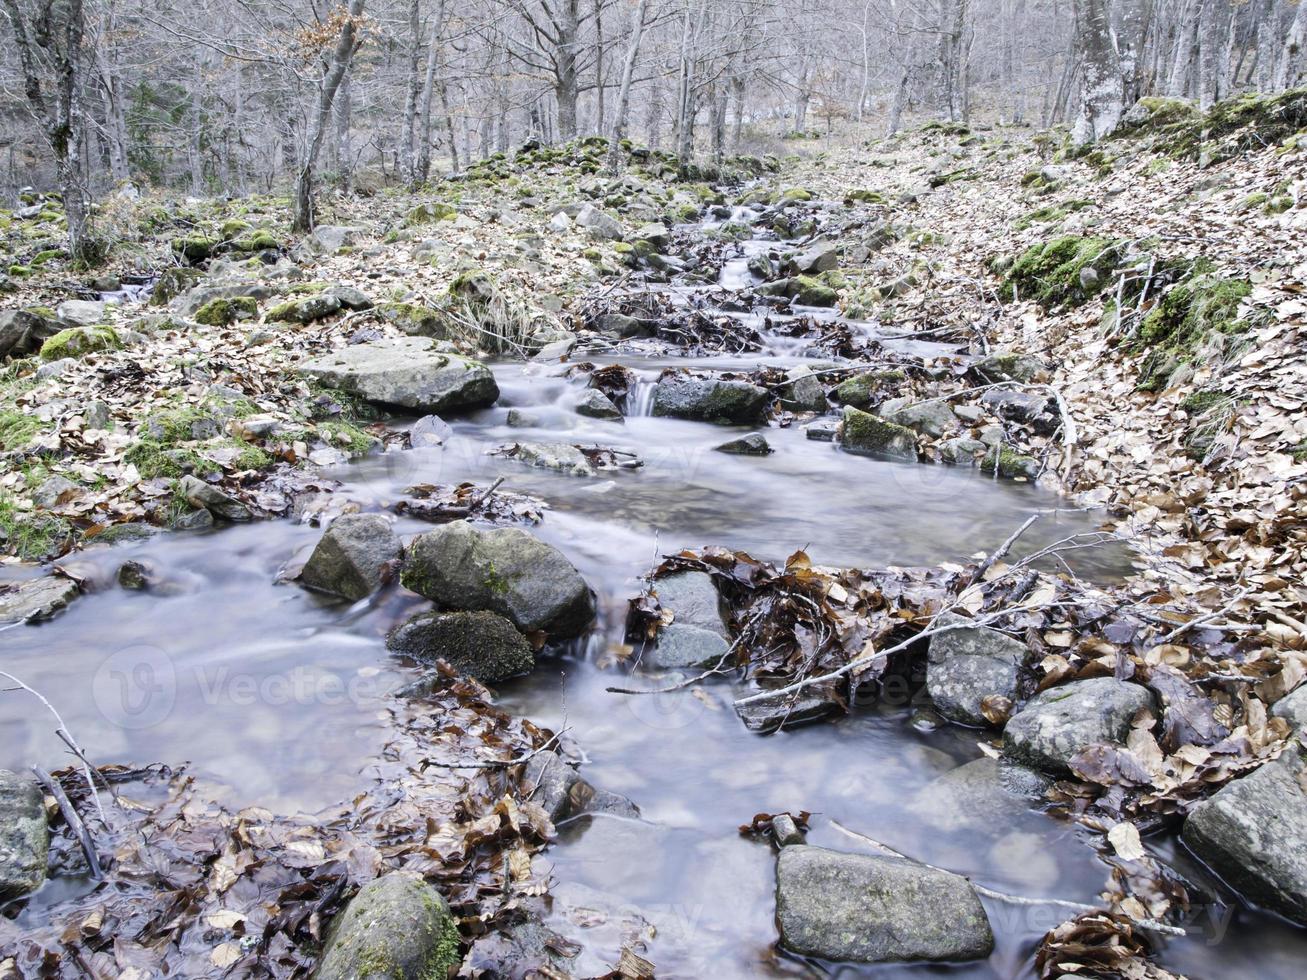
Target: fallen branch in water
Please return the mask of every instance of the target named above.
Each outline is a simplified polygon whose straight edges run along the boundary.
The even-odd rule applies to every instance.
[[[32,766],[32,770],[41,784],[55,800],[65,821],[78,841],[86,857],[92,877],[97,880],[102,878],[103,874],[94,840],[64,791],[57,781],[48,773],[38,766]]]
[[[998,891],[979,884],[968,879],[977,893],[995,900],[1022,906],[1056,906],[1080,913],[1108,911],[1100,907],[1053,898],[1033,898]],[[907,860],[933,870],[953,874],[945,869],[912,858],[879,841],[845,827],[832,819],[832,826],[844,834],[868,844],[891,856]],[[1188,935],[1183,928],[1149,920],[1140,920],[1119,912],[1140,928],[1170,935],[1183,936]]]

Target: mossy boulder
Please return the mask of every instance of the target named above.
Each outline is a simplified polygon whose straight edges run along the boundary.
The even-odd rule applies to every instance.
[[[254,252],[268,250],[275,250],[280,247],[280,243],[276,237],[269,229],[258,229],[237,239],[233,244],[234,251],[243,252]]]
[[[288,301],[277,305],[267,311],[265,319],[270,322],[291,322],[301,324],[307,324],[323,319],[340,311],[341,303],[338,297],[330,293],[322,293],[301,299]]]
[[[1224,278],[1210,274],[1198,274],[1172,287],[1142,321],[1133,345],[1135,349],[1149,352],[1140,365],[1139,389],[1154,392],[1164,388],[1177,367],[1195,358],[1199,351],[1224,335],[1235,335],[1246,331],[1251,325],[1249,321],[1240,317],[1240,304],[1251,292],[1251,284],[1245,280]]]
[[[1080,305],[1102,292],[1110,283],[1112,271],[1122,259],[1123,242],[1102,237],[1061,236],[1046,242],[1033,245],[1018,257],[1009,271],[1002,288],[1004,298],[1034,299],[1045,307]]]
[[[111,326],[103,325],[70,328],[63,330],[46,340],[39,351],[41,359],[47,361],[59,360],[65,358],[79,358],[94,352],[118,349],[123,345],[117,333]]]
[[[998,475],[1011,479],[1024,479],[1033,480],[1038,477],[1040,470],[1039,460],[1019,453],[1009,447],[999,447],[997,455],[991,451],[981,460],[981,471],[992,473],[997,467]]]
[[[864,408],[877,401],[884,395],[899,389],[906,380],[906,375],[900,370],[883,370],[860,374],[847,379],[836,386],[832,393],[834,400],[841,404]]]
[[[322,536],[299,576],[300,582],[312,589],[352,601],[363,599],[380,589],[390,578],[393,566],[397,564],[402,554],[401,545],[389,521],[381,514],[346,514],[336,519]]]
[[[201,324],[215,326],[226,326],[238,320],[252,318],[258,314],[257,301],[252,297],[236,297],[228,299],[214,299],[203,305],[194,315],[195,321]]]
[[[196,264],[208,260],[221,243],[218,239],[199,234],[193,234],[172,239],[171,246],[173,251],[190,263]]]
[[[461,959],[459,934],[450,908],[435,888],[411,871],[392,871],[362,887],[331,926],[315,980],[442,980]]]
[[[150,296],[149,306],[165,306],[175,298],[195,286],[205,276],[201,271],[187,267],[172,267],[161,273],[156,281]]]
[[[845,407],[841,448],[846,452],[862,455],[872,455],[912,461],[916,461],[916,435],[912,430],[850,406]]]
[[[443,659],[460,673],[486,683],[496,683],[531,671],[535,665],[535,656],[530,644],[505,617],[487,611],[468,612],[423,612],[407,620],[388,635],[387,646],[391,651],[425,663]]]
[[[457,209],[451,205],[441,202],[426,202],[417,205],[407,212],[402,223],[404,227],[411,227],[455,219],[458,215]]]
[[[762,421],[773,396],[767,389],[742,381],[690,377],[685,375],[671,375],[660,380],[655,387],[652,410],[654,416],[679,418],[721,424],[749,425]]]

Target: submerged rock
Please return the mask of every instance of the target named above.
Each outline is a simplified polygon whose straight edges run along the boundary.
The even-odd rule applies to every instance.
[[[686,375],[674,375],[661,379],[655,387],[652,410],[654,416],[671,417],[722,424],[755,424],[763,418],[772,395],[765,389],[746,382],[691,377]]]
[[[404,586],[448,608],[459,610],[488,610],[506,616],[522,632],[542,630],[558,638],[577,636],[594,618],[594,601],[588,586],[574,566],[558,550],[516,527],[481,531],[464,522],[455,522],[417,536],[411,544],[401,579]]]
[[[1042,801],[1053,780],[1043,774],[1009,762],[983,757],[950,770],[918,791],[908,803],[908,810],[931,827],[951,833],[963,827],[981,828],[1012,825]]]
[[[42,791],[34,779],[0,768],[0,902],[5,902],[36,890],[45,881],[49,846],[49,836]]]
[[[511,458],[532,466],[552,470],[574,476],[583,477],[593,476],[596,472],[589,459],[581,449],[575,445],[564,443],[519,443],[512,447]]]
[[[900,858],[852,854],[808,846],[791,846],[781,849],[777,862],[776,906],[782,946],[795,953],[832,960],[868,963],[923,961],[961,961],[987,957],[993,950],[994,938],[985,912],[972,885],[965,878]]]
[[[1108,677],[1070,682],[1044,691],[1032,698],[1008,723],[1004,732],[1004,751],[1009,758],[1052,772],[1068,772],[1070,759],[1083,749],[1098,744],[1123,744],[1137,711],[1154,707],[1153,694],[1142,686]]]
[[[715,447],[715,451],[730,454],[764,456],[774,452],[765,437],[760,434],[754,433],[737,439],[732,440]]]
[[[976,626],[939,633],[930,637],[926,683],[928,691],[937,710],[946,718],[969,725],[984,726],[994,723],[984,712],[988,697],[991,714],[1006,715],[994,699],[1003,698],[1009,706],[1018,694],[1019,669],[1031,652],[1025,645],[997,630]],[[966,618],[953,614],[943,614],[932,625],[941,626],[969,623]]]
[[[0,624],[26,621],[37,622],[51,618],[80,593],[77,584],[70,579],[57,575],[51,575],[28,580],[0,589]]]
[[[499,393],[493,374],[480,362],[435,349],[435,342],[427,338],[405,337],[356,345],[302,363],[299,371],[309,377],[381,405],[411,409],[418,412],[441,414],[488,406],[494,403]]]
[[[523,782],[531,794],[530,798],[541,806],[553,822],[588,813],[607,813],[620,816],[639,817],[639,809],[631,800],[609,791],[597,789],[579,775],[575,767],[554,751],[546,751],[537,754],[528,761],[523,774]]]
[[[1214,795],[1193,808],[1183,826],[1182,839],[1187,846],[1234,888],[1251,901],[1280,914],[1301,925],[1307,925],[1307,796],[1302,783],[1305,764],[1301,744],[1295,738],[1278,759],[1228,784]]]
[[[424,612],[416,615],[394,629],[387,637],[387,648],[394,652],[428,664],[442,658],[460,673],[487,683],[496,683],[531,671],[535,665],[535,656],[530,644],[506,618],[491,612]]]
[[[878,455],[906,461],[916,461],[916,437],[912,430],[847,405],[844,414],[841,448],[846,452],[863,455]]]
[[[437,890],[414,872],[393,871],[363,886],[333,923],[315,976],[317,980],[426,980],[443,976],[461,960],[457,927],[448,906]]]
[[[299,580],[308,587],[355,601],[366,597],[379,589],[386,580],[388,568],[402,556],[402,547],[388,520],[380,514],[346,514],[336,519],[322,536],[299,576]]]
[[[792,728],[821,721],[839,712],[841,707],[829,698],[806,691],[801,691],[796,695],[779,696],[759,701],[735,706],[736,713],[748,730],[761,734],[769,734],[783,728]],[[738,696],[745,697],[761,693],[763,688],[749,686],[737,691]]]

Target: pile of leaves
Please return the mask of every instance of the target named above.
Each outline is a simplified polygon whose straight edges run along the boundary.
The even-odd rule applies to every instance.
[[[500,490],[498,483],[488,487],[480,487],[470,481],[453,486],[430,484],[419,484],[406,489],[411,498],[399,501],[393,506],[396,513],[440,524],[472,518],[476,518],[498,524],[520,523],[533,525],[542,522],[545,504],[536,498],[523,494]]]
[[[108,820],[101,824],[80,770],[58,773],[59,783],[94,835],[105,876],[90,888],[41,912],[40,923],[19,929],[0,917],[0,975],[19,977],[309,977],[332,918],[363,884],[393,869],[413,870],[435,884],[448,901],[468,941],[547,888],[531,859],[555,834],[547,815],[518,784],[519,761],[553,740],[552,734],[494,709],[484,688],[446,672],[443,684],[427,698],[397,702],[391,708],[395,737],[364,774],[367,786],[340,811],[315,817],[278,815],[257,807],[232,813],[206,799],[203,784],[183,771],[104,768],[99,775],[113,787],[112,796],[100,791]],[[79,858],[73,832],[61,821],[53,826],[56,863],[75,873]]]

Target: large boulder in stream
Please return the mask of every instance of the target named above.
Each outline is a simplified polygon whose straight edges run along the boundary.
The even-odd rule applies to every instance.
[[[577,636],[594,620],[594,599],[586,582],[562,553],[519,528],[479,530],[464,522],[454,522],[417,536],[411,543],[401,580],[404,586],[450,610],[488,610],[505,616],[522,632],[545,631],[556,639]]]
[[[0,769],[0,904],[36,890],[45,881],[49,844],[48,828],[41,789],[31,777]]]
[[[721,424],[754,424],[762,420],[771,400],[771,394],[766,389],[747,382],[693,377],[686,375],[673,375],[664,378],[655,386],[652,409],[653,416],[672,417]]]
[[[393,871],[363,886],[333,923],[315,975],[316,980],[427,980],[446,977],[449,970],[461,960],[457,927],[449,907],[437,890],[412,871]]]
[[[1153,694],[1142,686],[1110,677],[1100,677],[1063,684],[1040,692],[1009,720],[1004,731],[1004,752],[1011,759],[1049,772],[1068,773],[1070,760],[1083,749],[1100,744],[1120,745],[1124,743],[1134,718],[1139,711],[1154,708]]]
[[[534,653],[530,644],[506,618],[488,611],[470,612],[425,612],[417,614],[393,630],[387,637],[387,648],[394,652],[428,664],[442,658],[460,673],[486,683],[496,683],[531,671],[535,665]]]
[[[929,643],[926,686],[935,707],[945,717],[966,725],[985,726],[1004,716],[1018,692],[1019,669],[1030,655],[1029,649],[1022,643],[997,630],[969,625],[970,621],[955,614],[943,614],[932,625],[955,627],[932,636]]]
[[[846,452],[862,455],[880,456],[907,461],[916,461],[916,437],[913,430],[846,405],[843,421],[841,448]]]
[[[429,338],[405,337],[355,345],[302,363],[299,369],[306,376],[380,405],[440,415],[488,406],[496,401],[499,391],[492,372],[480,362],[438,349],[436,342]]]
[[[1184,844],[1246,898],[1307,927],[1307,795],[1302,784],[1307,763],[1302,744],[1294,738],[1279,758],[1232,782],[1192,809],[1181,832]]]
[[[401,556],[402,547],[388,520],[380,514],[346,514],[336,519],[322,536],[299,576],[299,580],[310,588],[354,601],[364,598],[381,588],[387,578],[388,571]]]
[[[830,960],[869,963],[972,960],[986,957],[993,951],[994,937],[985,912],[971,883],[961,876],[896,857],[852,854],[799,844],[783,848],[778,855],[776,897],[781,944],[791,952]]]

